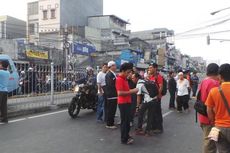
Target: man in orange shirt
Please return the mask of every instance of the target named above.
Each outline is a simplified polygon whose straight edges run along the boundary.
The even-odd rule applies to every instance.
[[[216,144],[218,149],[219,153],[230,153],[230,112],[229,108],[230,104],[230,64],[224,64],[220,66],[219,72],[220,78],[222,83],[220,88],[213,88],[210,92],[207,100],[206,101],[208,116],[211,122],[215,124],[215,127],[219,129],[220,131],[219,138]],[[222,89],[223,93],[226,98],[228,107],[227,105],[226,107],[223,99],[220,93],[220,89]]]

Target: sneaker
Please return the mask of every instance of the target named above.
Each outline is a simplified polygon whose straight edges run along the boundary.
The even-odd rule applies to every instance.
[[[134,139],[130,137],[127,141],[128,142],[122,142],[122,144],[129,145],[133,144],[134,140]]]
[[[115,126],[110,126],[106,125],[106,128],[109,129],[117,129],[117,127]]]
[[[179,113],[183,113],[183,112],[178,110],[177,112]]]

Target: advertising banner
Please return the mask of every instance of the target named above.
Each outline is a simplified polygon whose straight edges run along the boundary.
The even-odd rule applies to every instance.
[[[96,48],[92,45],[83,43],[75,42],[73,45],[73,49],[72,53],[75,54],[86,55],[90,55],[92,53],[96,52]]]
[[[49,58],[48,51],[43,51],[43,52],[32,50],[26,50],[26,54],[28,58],[32,58],[43,59],[48,60]]]

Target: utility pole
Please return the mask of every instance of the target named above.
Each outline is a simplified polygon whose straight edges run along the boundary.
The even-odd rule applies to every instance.
[[[68,32],[68,27],[66,23],[64,30],[64,36],[63,43],[63,47],[65,58],[65,71],[67,75],[68,70],[68,66],[69,62],[68,64],[69,59],[68,58],[70,47],[70,43],[68,41],[68,37],[69,33]]]

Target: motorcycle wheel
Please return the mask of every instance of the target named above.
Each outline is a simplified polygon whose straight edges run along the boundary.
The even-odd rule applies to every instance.
[[[75,119],[78,115],[80,111],[81,107],[79,103],[79,99],[75,97],[71,100],[70,104],[68,108],[68,112],[71,118]]]

